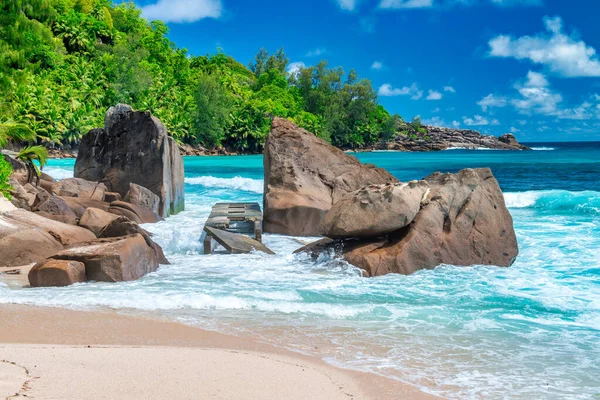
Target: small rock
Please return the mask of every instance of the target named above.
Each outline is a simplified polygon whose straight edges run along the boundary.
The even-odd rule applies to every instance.
[[[28,277],[30,283],[32,287],[43,287],[68,286],[74,283],[83,282],[87,281],[85,266],[83,263],[77,261],[63,260],[55,260],[49,259],[36,264],[29,272]]]

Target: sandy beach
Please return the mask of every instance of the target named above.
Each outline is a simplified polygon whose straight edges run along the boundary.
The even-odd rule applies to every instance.
[[[0,304],[0,398],[69,399],[340,399],[434,399],[411,386],[375,375],[335,368],[316,358],[301,355],[245,339],[202,330],[175,323],[119,315],[114,313],[73,311],[62,309]]]

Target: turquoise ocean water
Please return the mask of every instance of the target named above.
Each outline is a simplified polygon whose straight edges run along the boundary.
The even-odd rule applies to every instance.
[[[391,275],[375,278],[362,278],[357,268],[325,255],[315,262],[291,253],[301,245],[292,238],[266,234],[265,242],[278,255],[203,255],[199,238],[212,204],[218,201],[261,201],[263,188],[262,156],[186,157],[186,212],[146,228],[152,231],[173,264],[134,282],[114,284],[92,283],[49,289],[16,289],[0,283],[0,303],[47,305],[83,309],[111,308],[126,313],[155,315],[208,329],[256,338],[272,344],[323,357],[328,363],[378,373],[418,385],[428,392],[455,398],[591,399],[600,393],[600,143],[570,144],[535,144],[537,151],[527,152],[514,151],[454,150],[432,153],[379,152],[356,154],[360,160],[386,168],[401,180],[418,179],[438,170],[454,172],[465,167],[491,167],[505,193],[505,197],[514,221],[520,248],[520,255],[512,268],[443,266],[409,276]],[[53,160],[46,171],[58,178],[72,176],[73,160]]]

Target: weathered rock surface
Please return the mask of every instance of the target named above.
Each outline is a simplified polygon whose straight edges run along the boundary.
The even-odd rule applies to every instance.
[[[5,217],[24,225],[43,231],[49,234],[62,245],[67,246],[75,244],[84,241],[88,241],[97,238],[92,232],[82,227],[70,225],[49,219],[35,213],[20,209],[17,209],[6,214]]]
[[[37,213],[47,218],[57,221],[72,225],[76,225],[77,223],[78,217],[64,199],[58,196],[51,196],[45,201],[38,205],[36,208]]]
[[[160,197],[158,214],[163,217],[180,212],[184,209],[184,183],[183,160],[176,143],[159,120],[146,112],[137,112],[125,105],[118,105],[108,110],[105,117],[105,127],[92,130],[82,138],[75,167],[75,176],[93,181],[103,182],[111,192],[117,192],[124,198],[133,183],[141,185]]]
[[[91,207],[86,209],[81,218],[79,222],[79,225],[93,232],[97,236],[99,236],[100,232],[114,220],[121,217],[114,214],[95,208]]]
[[[330,145],[309,132],[296,126],[289,121],[281,118],[274,118],[271,131],[266,141],[264,155],[265,182],[263,227],[265,232],[302,236],[315,236],[319,234],[319,223],[334,203],[346,195],[370,184],[379,184],[394,183],[398,181],[386,171],[371,165],[361,164],[357,159]]]
[[[68,178],[56,182],[53,186],[53,191],[56,195],[66,197],[72,197],[101,201],[104,199],[104,194],[106,190],[106,186],[102,183],[94,182],[79,178]]]
[[[482,135],[479,131],[425,125],[421,126],[426,130],[423,132],[415,131],[409,123],[404,126],[407,129],[406,134],[397,136],[391,141],[378,144],[375,148],[380,149],[403,151],[434,151],[445,150],[449,148],[479,149],[516,150],[531,150],[527,146],[520,144],[512,134],[505,134],[499,138],[491,135]]]
[[[428,191],[428,184],[424,181],[414,181],[405,184],[399,183],[393,183],[382,185],[370,185],[348,195],[334,203],[321,222],[320,229],[321,234],[330,238],[365,238],[381,236],[398,230],[410,224],[420,210],[421,202]]]
[[[136,280],[148,273],[156,271],[159,264],[156,254],[146,243],[142,235],[136,234],[131,236],[106,239],[99,239],[86,243],[81,243],[74,247],[63,250],[50,257],[54,259],[79,261],[85,265],[86,275],[88,280],[111,282],[116,282]]]
[[[115,201],[121,201],[123,200],[121,195],[119,193],[113,192],[105,192],[104,201],[108,203],[111,203]]]
[[[157,257],[159,264],[164,265],[170,264],[165,255],[161,247],[151,239],[151,234],[142,228],[136,223],[123,216],[119,216],[110,222],[98,235],[99,238],[110,238],[126,236],[136,234],[141,234],[149,247],[151,247]]]
[[[110,204],[102,201],[72,197],[60,197],[69,207],[77,217],[79,219],[82,217],[86,209],[90,207],[100,209],[104,211],[108,211]]]
[[[84,282],[87,280],[86,276],[85,265],[79,261],[59,260],[54,260],[50,259],[37,263],[30,271],[28,275],[29,282],[32,287],[53,287],[68,286],[75,283]]]
[[[156,214],[159,212],[160,198],[145,187],[132,183],[130,183],[129,190],[123,201],[140,206],[149,210]]]
[[[112,203],[111,202],[108,212],[113,213],[112,214],[124,216],[133,221],[139,224],[148,223],[154,223],[159,221],[162,219],[160,217],[144,207],[122,201],[116,201]]]
[[[0,267],[7,267],[24,265],[40,261],[60,250],[63,246],[51,235],[47,232],[19,222],[8,217],[4,214],[0,214]]]
[[[321,251],[326,248],[338,249],[347,261],[365,270],[367,275],[374,276],[395,273],[409,274],[421,269],[433,268],[441,264],[467,265],[486,265],[511,266],[519,252],[511,216],[506,207],[502,193],[496,180],[489,169],[465,169],[456,174],[446,174],[436,173],[424,179],[430,189],[426,197],[421,203],[421,209],[410,224],[381,238],[373,238],[360,241],[354,240],[322,241],[304,249],[309,252]]]

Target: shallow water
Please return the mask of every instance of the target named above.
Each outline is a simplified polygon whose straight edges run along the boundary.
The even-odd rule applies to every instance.
[[[369,279],[360,277],[360,271],[344,262],[324,256],[316,262],[291,254],[300,244],[292,238],[265,234],[266,244],[278,254],[273,257],[259,253],[248,255],[201,254],[200,233],[211,206],[215,201],[262,201],[262,157],[186,157],[186,211],[163,222],[148,226],[173,263],[138,281],[115,284],[91,283],[51,289],[12,289],[0,282],[0,302],[84,308],[110,307],[124,312],[150,313],[205,328],[258,338],[270,343],[321,356],[331,363],[387,375],[422,386],[426,391],[454,398],[590,398],[600,393],[600,149],[600,144],[552,144],[536,144],[537,152],[453,150],[435,153],[406,153],[384,152],[356,154],[360,160],[386,168],[401,180],[418,179],[437,170],[454,172],[465,167],[490,166],[502,187],[514,221],[521,252],[512,268],[442,266],[408,276],[391,275]],[[72,175],[73,160],[53,160],[46,171],[57,178]]]

